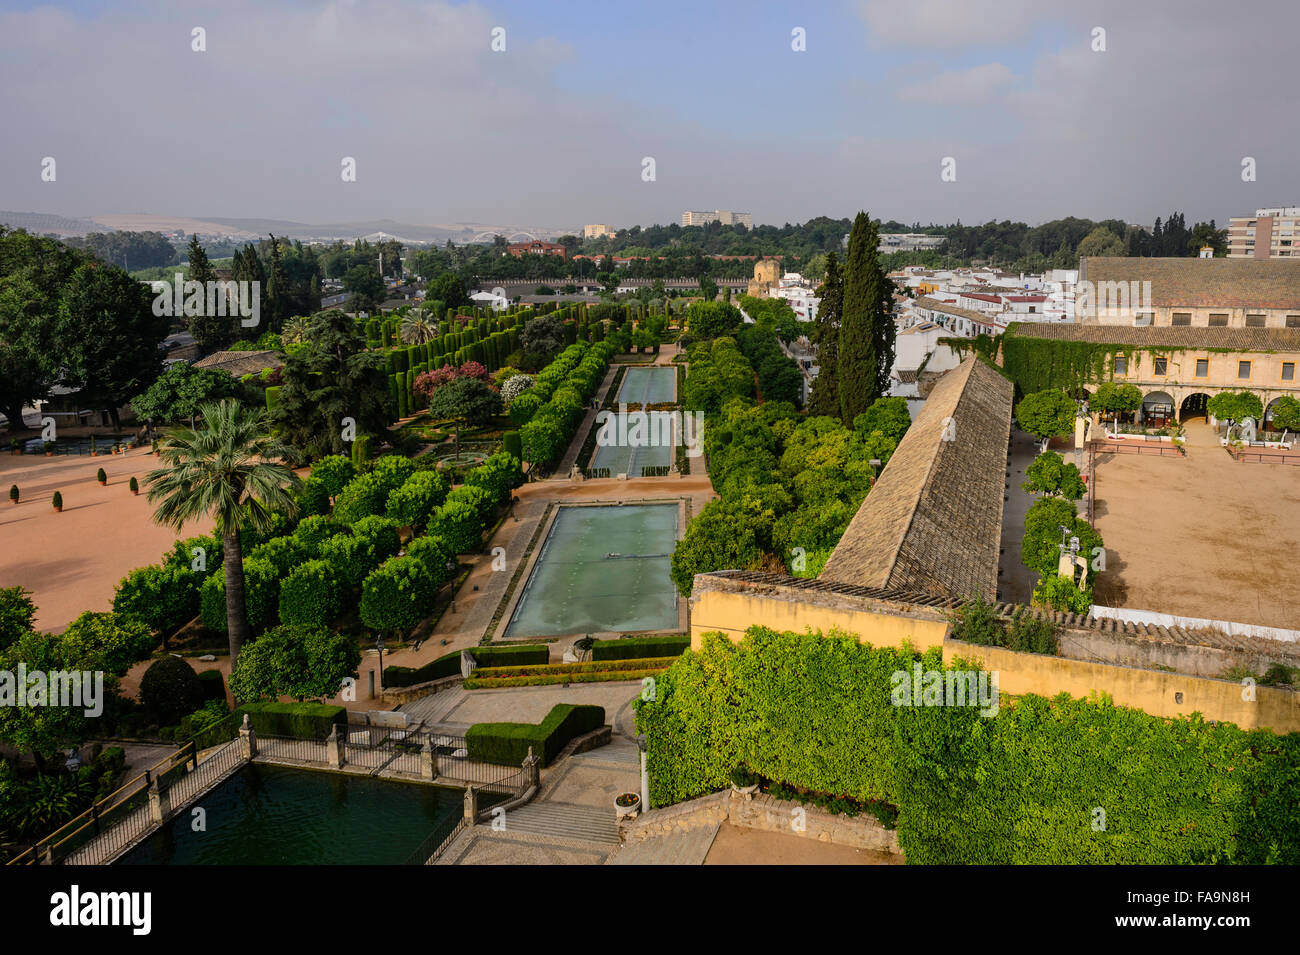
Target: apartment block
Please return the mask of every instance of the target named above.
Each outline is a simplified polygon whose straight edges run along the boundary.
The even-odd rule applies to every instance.
[[[1232,217],[1229,227],[1229,257],[1262,259],[1277,258],[1300,258],[1300,249],[1296,245],[1296,240],[1300,235],[1300,207],[1278,207],[1258,209],[1253,217]]]
[[[681,226],[701,226],[716,222],[726,225],[741,225],[748,229],[752,228],[752,214],[727,210],[715,210],[711,212],[705,211],[686,211],[682,213]]]

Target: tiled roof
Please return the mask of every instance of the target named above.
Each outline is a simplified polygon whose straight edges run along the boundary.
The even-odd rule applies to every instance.
[[[830,557],[819,579],[867,587],[926,592],[953,598],[981,594],[991,600],[996,597],[1007,452],[1013,396],[1013,383],[973,356],[939,380]]]
[[[988,324],[993,320],[983,313],[949,304],[927,296],[923,296],[916,299],[916,306],[943,312],[954,316],[963,317],[982,324]]]
[[[261,351],[218,351],[194,363],[195,368],[208,368],[223,371],[237,378],[281,365],[284,361],[284,356],[275,350],[263,350]]]
[[[1095,282],[1151,282],[1152,305],[1159,307],[1232,307],[1300,310],[1300,259],[1193,258],[1083,257],[1080,261],[1080,280]]]
[[[1038,338],[1145,347],[1164,347],[1202,349],[1218,348],[1245,351],[1287,351],[1300,352],[1300,328],[1279,328],[1180,326],[1138,326],[1061,323],[1017,323],[1010,325],[1006,334],[1026,338]]]

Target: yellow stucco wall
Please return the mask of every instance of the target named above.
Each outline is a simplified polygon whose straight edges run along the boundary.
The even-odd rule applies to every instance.
[[[775,630],[802,633],[809,629],[825,633],[837,629],[858,635],[860,641],[876,646],[899,647],[904,641],[921,650],[942,645],[949,626],[948,621],[936,613],[934,619],[820,606],[779,596],[769,596],[712,590],[699,592],[692,598],[691,615],[692,649],[698,649],[704,632],[720,631],[737,643],[750,626],[761,625]]]
[[[1108,693],[1116,704],[1136,708],[1158,717],[1177,717],[1199,712],[1207,719],[1230,722],[1247,729],[1268,727],[1279,733],[1300,731],[1300,694],[1271,687],[1254,687],[1255,701],[1243,700],[1243,687],[1240,683],[1161,671],[1097,663],[947,641],[943,652],[946,665],[958,659],[979,660],[985,669],[998,671],[999,691],[1015,696],[1030,693],[1049,697],[1064,692],[1082,699],[1095,691]],[[1182,703],[1176,702],[1176,693],[1182,693]]]

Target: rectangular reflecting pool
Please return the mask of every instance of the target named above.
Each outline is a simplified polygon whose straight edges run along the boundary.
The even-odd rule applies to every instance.
[[[462,790],[347,774],[251,763],[210,792],[118,861],[124,865],[327,865],[402,864],[435,829],[446,835],[463,815]],[[505,798],[479,791],[480,810]],[[194,831],[195,808],[202,808],[205,831]]]
[[[677,370],[675,366],[666,366],[644,367],[633,366],[626,369],[618,396],[618,402],[629,403],[655,404],[676,401]]]
[[[677,592],[669,576],[670,559],[677,541],[678,504],[568,506],[560,508],[548,532],[524,590],[505,631],[505,637],[550,636],[579,633],[673,630],[678,626]]]

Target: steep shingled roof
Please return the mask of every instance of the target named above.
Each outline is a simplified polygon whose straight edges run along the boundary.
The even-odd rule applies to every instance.
[[[1152,305],[1159,307],[1230,307],[1280,309],[1300,309],[1300,259],[1175,258],[1115,257],[1085,257],[1080,260],[1080,280],[1095,282],[1151,282]]]
[[[194,367],[224,371],[237,379],[247,374],[255,373],[284,364],[284,356],[275,350],[263,350],[261,351],[218,351],[194,363]]]
[[[980,594],[991,600],[996,598],[1007,453],[1013,397],[1013,384],[973,355],[939,381],[838,543],[818,579],[878,589],[932,593],[953,599]]]

